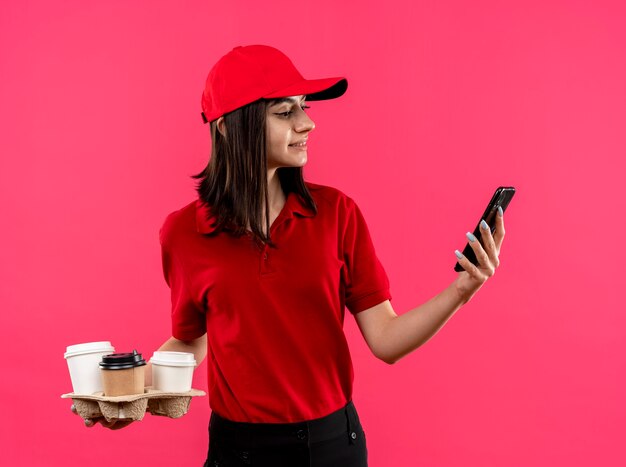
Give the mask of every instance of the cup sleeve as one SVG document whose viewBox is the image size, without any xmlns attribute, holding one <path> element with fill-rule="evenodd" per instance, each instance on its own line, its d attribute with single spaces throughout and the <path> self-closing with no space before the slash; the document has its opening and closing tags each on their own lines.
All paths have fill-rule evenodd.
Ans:
<svg viewBox="0 0 626 467">
<path fill-rule="evenodd" d="M 186 341 L 193 340 L 200 337 L 206 333 L 206 315 L 203 309 L 194 298 L 190 286 L 186 273 L 181 262 L 176 255 L 172 253 L 168 243 L 164 240 L 163 231 L 161 229 L 160 236 L 163 274 L 166 282 L 170 288 L 171 292 L 171 306 L 172 336 L 179 340 Z"/>
<path fill-rule="evenodd" d="M 345 293 L 345 305 L 351 313 L 355 314 L 391 299 L 389 280 L 385 270 L 376 254 L 367 224 L 361 211 L 354 201 L 347 197 L 344 215 L 345 223 L 343 230 L 342 246 L 344 267 L 342 269 L 342 280 Z"/>
</svg>

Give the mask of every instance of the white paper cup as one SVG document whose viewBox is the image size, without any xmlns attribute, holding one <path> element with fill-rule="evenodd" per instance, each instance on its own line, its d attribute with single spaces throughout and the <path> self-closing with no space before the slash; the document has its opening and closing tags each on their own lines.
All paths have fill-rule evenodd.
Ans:
<svg viewBox="0 0 626 467">
<path fill-rule="evenodd" d="M 99 366 L 102 356 L 116 352 L 114 348 L 109 341 L 101 341 L 68 346 L 64 356 L 67 361 L 74 394 L 92 394 L 103 390 Z"/>
<path fill-rule="evenodd" d="M 156 351 L 151 359 L 152 367 L 152 380 L 153 388 L 161 391 L 170 392 L 187 392 L 191 390 L 193 375 L 196 363 L 193 353 L 182 352 Z"/>
</svg>

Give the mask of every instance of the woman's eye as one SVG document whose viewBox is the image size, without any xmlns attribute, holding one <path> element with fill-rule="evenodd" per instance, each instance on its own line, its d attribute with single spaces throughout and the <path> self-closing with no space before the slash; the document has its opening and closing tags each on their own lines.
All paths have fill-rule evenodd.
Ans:
<svg viewBox="0 0 626 467">
<path fill-rule="evenodd" d="M 278 113 L 276 114 L 282 116 L 286 117 L 289 117 L 293 112 L 294 111 L 288 111 L 286 112 Z M 311 106 L 304 105 L 300 107 L 304 110 L 307 109 L 311 108 L 309 107 Z"/>
</svg>

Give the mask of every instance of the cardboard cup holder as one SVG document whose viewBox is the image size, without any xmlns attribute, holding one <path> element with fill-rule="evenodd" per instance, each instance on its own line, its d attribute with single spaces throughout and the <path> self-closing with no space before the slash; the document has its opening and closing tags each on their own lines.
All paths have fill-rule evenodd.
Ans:
<svg viewBox="0 0 626 467">
<path fill-rule="evenodd" d="M 160 391 L 147 386 L 142 394 L 118 396 L 103 396 L 103 392 L 97 392 L 91 395 L 87 395 L 70 393 L 61 395 L 61 398 L 71 398 L 76 408 L 77 412 L 84 420 L 103 416 L 107 422 L 122 419 L 138 421 L 142 420 L 146 412 L 156 415 L 172 418 L 179 418 L 187 413 L 192 397 L 203 396 L 207 394 L 203 391 L 194 389 L 184 393 L 177 393 Z"/>
</svg>

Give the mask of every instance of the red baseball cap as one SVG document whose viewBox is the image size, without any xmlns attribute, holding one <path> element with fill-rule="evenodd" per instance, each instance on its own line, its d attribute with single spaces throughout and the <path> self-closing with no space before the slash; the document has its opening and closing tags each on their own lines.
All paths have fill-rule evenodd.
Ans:
<svg viewBox="0 0 626 467">
<path fill-rule="evenodd" d="M 210 122 L 229 112 L 262 98 L 274 98 L 305 94 L 307 100 L 312 101 L 332 99 L 342 96 L 347 88 L 347 79 L 343 77 L 336 77 L 308 80 L 303 77 L 284 53 L 273 47 L 265 45 L 236 46 L 218 61 L 209 73 L 201 100 L 202 110 L 202 117 L 205 123 Z"/>
</svg>

